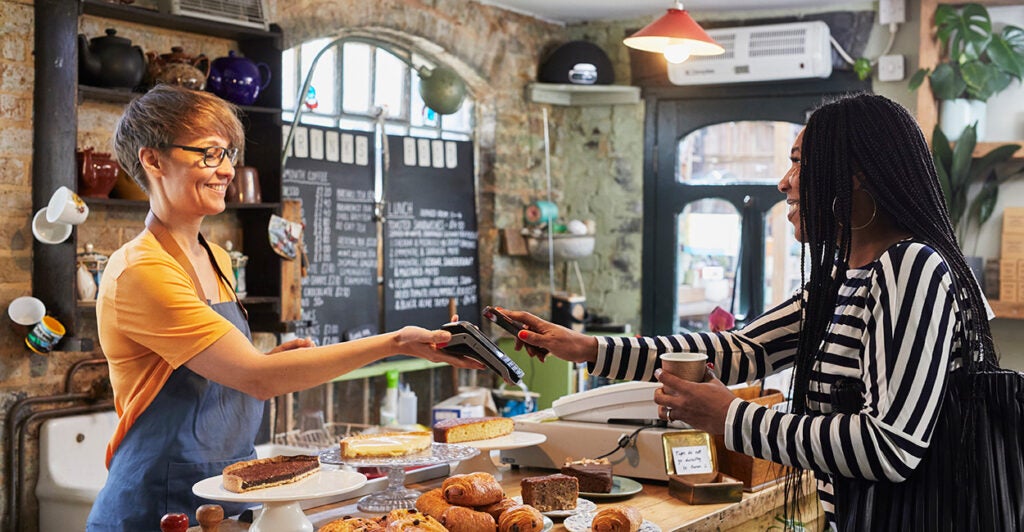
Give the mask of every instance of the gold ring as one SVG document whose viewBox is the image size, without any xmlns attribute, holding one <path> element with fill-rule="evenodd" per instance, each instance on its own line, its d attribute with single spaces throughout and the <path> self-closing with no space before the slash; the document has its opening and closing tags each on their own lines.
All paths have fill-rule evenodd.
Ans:
<svg viewBox="0 0 1024 532">
<path fill-rule="evenodd" d="M 671 416 L 672 408 L 668 406 L 666 406 L 666 420 L 671 421 Z"/>
</svg>

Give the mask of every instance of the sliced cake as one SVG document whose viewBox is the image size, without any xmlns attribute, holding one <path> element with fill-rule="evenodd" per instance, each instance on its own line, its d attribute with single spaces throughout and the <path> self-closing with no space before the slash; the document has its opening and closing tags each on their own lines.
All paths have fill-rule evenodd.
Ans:
<svg viewBox="0 0 1024 532">
<path fill-rule="evenodd" d="M 385 458 L 411 455 L 427 451 L 431 448 L 432 440 L 431 433 L 423 430 L 418 432 L 401 432 L 357 435 L 344 438 L 340 442 L 341 454 L 343 458 Z"/>
<path fill-rule="evenodd" d="M 223 468 L 222 484 L 226 490 L 239 493 L 297 482 L 317 472 L 319 468 L 319 457 L 306 455 L 282 456 L 244 461 Z"/>
<path fill-rule="evenodd" d="M 541 512 L 568 510 L 575 510 L 578 497 L 579 487 L 578 480 L 574 477 L 559 473 L 550 475 L 535 477 L 528 477 L 521 480 L 521 492 L 523 503 L 532 506 Z"/>
<path fill-rule="evenodd" d="M 508 435 L 512 433 L 514 428 L 514 423 L 510 418 L 496 417 L 477 417 L 473 418 L 451 418 L 439 421 L 433 427 L 434 442 L 457 443 L 490 439 Z"/>
<path fill-rule="evenodd" d="M 579 491 L 587 493 L 611 493 L 613 483 L 612 464 L 606 459 L 584 459 L 573 461 L 568 461 L 561 467 L 561 473 L 578 478 L 579 483 Z"/>
</svg>

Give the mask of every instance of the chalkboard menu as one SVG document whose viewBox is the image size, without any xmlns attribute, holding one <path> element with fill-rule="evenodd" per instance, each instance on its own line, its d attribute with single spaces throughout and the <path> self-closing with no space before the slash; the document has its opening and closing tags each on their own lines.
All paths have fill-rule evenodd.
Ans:
<svg viewBox="0 0 1024 532">
<path fill-rule="evenodd" d="M 384 234 L 385 298 L 385 329 L 393 330 L 408 324 L 434 328 L 448 321 L 448 300 L 455 297 L 459 314 L 462 319 L 478 323 L 480 318 L 479 294 L 478 239 L 473 172 L 473 152 L 471 142 L 393 136 L 388 138 L 391 163 L 386 182 L 387 217 Z"/>
<path fill-rule="evenodd" d="M 380 309 L 377 282 L 377 228 L 373 219 L 374 197 L 374 158 L 372 154 L 373 139 L 369 133 L 344 131 L 303 126 L 296 128 L 283 174 L 282 198 L 301 200 L 304 242 L 308 263 L 307 275 L 302 282 L 302 316 L 308 325 L 296 328 L 296 335 L 311 337 L 319 346 L 379 333 Z"/>
</svg>

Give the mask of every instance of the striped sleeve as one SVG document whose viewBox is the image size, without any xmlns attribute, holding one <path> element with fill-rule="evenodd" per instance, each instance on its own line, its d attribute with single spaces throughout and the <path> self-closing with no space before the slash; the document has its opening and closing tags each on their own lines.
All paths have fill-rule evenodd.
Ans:
<svg viewBox="0 0 1024 532">
<path fill-rule="evenodd" d="M 802 292 L 797 292 L 789 299 L 760 316 L 740 330 L 714 333 L 692 333 L 669 336 L 645 337 L 599 337 L 597 359 L 589 368 L 590 373 L 622 380 L 654 381 L 654 371 L 660 367 L 659 354 L 667 352 L 696 352 L 707 353 L 724 383 L 733 384 L 751 381 L 792 365 L 799 335 Z"/>
<path fill-rule="evenodd" d="M 784 413 L 738 400 L 730 406 L 726 423 L 726 446 L 735 451 L 823 473 L 872 480 L 904 481 L 921 460 L 928 446 L 945 387 L 956 320 L 951 277 L 946 265 L 936 251 L 922 244 L 911 243 L 892 247 L 874 264 L 870 289 L 864 303 L 865 325 L 861 358 L 861 379 L 866 388 L 864 407 L 854 415 L 836 414 L 799 415 Z"/>
</svg>

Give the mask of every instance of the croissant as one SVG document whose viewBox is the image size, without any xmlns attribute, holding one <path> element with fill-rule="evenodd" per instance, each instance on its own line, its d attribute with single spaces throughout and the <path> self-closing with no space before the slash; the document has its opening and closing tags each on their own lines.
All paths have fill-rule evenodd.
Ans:
<svg viewBox="0 0 1024 532">
<path fill-rule="evenodd" d="M 591 526 L 592 531 L 597 532 L 638 532 L 643 521 L 643 518 L 639 510 L 632 506 L 624 505 L 604 508 L 596 513 L 592 521 Z"/>
<path fill-rule="evenodd" d="M 464 506 L 483 506 L 498 502 L 505 496 L 499 483 L 489 473 L 472 473 L 464 475 L 457 475 L 447 478 L 442 485 L 442 489 L 445 500 L 450 504 Z"/>
<path fill-rule="evenodd" d="M 450 532 L 493 532 L 495 529 L 495 519 L 489 514 L 460 506 L 452 506 L 447 509 L 439 520 Z"/>
<path fill-rule="evenodd" d="M 503 499 L 495 503 L 488 505 L 477 507 L 475 509 L 489 514 L 497 521 L 499 521 L 500 516 L 508 509 L 514 506 L 520 505 L 520 503 L 513 499 L 509 498 L 503 498 Z"/>
<path fill-rule="evenodd" d="M 510 508 L 501 515 L 498 524 L 498 528 L 499 532 L 540 532 L 544 527 L 544 520 L 542 514 L 535 508 L 529 505 L 518 505 Z"/>
<path fill-rule="evenodd" d="M 415 508 L 422 513 L 439 520 L 446 510 L 452 506 L 444 498 L 441 487 L 424 492 L 415 502 Z"/>
</svg>

